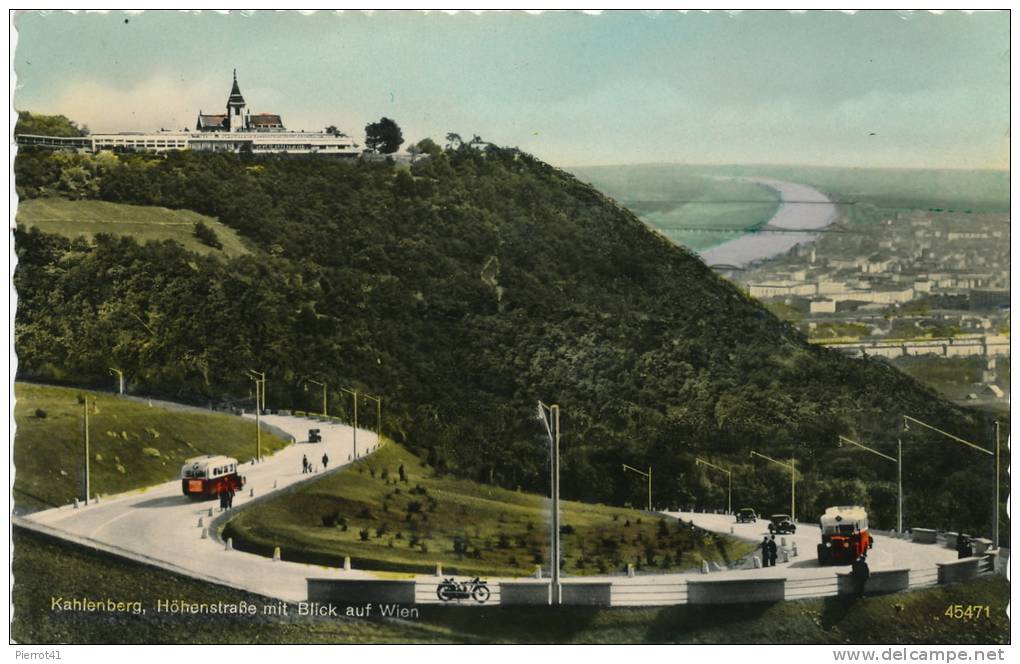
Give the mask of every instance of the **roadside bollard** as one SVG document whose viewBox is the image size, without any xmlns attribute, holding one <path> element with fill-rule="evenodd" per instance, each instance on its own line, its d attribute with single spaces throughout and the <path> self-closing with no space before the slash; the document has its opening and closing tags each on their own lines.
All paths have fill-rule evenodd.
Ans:
<svg viewBox="0 0 1020 664">
<path fill-rule="evenodd" d="M 628 563 L 627 566 L 627 575 L 629 578 L 633 578 L 635 576 L 635 572 L 633 564 Z"/>
<path fill-rule="evenodd" d="M 437 577 L 441 577 L 443 572 L 442 571 L 442 567 L 441 563 L 436 563 L 435 570 L 435 576 Z"/>
<path fill-rule="evenodd" d="M 786 549 L 782 549 L 781 560 L 782 563 L 786 563 L 790 562 L 790 557 L 788 552 Z"/>
<path fill-rule="evenodd" d="M 352 567 L 351 562 L 351 560 L 349 556 L 345 556 L 344 561 L 343 569 L 346 571 L 351 571 Z"/>
<path fill-rule="evenodd" d="M 232 538 L 227 538 L 227 539 L 225 543 L 225 550 L 229 551 L 233 549 Z"/>
<path fill-rule="evenodd" d="M 201 539 L 208 539 L 208 535 L 207 530 L 206 528 L 203 528 L 201 532 Z"/>
<path fill-rule="evenodd" d="M 95 497 L 95 503 L 98 504 L 100 503 L 100 494 L 97 493 Z"/>
<path fill-rule="evenodd" d="M 281 559 L 281 553 L 280 546 L 279 548 L 278 546 L 274 548 L 273 559 L 275 561 L 280 561 Z"/>
<path fill-rule="evenodd" d="M 212 517 L 213 515 L 213 508 L 209 508 L 208 511 L 207 516 Z"/>
<path fill-rule="evenodd" d="M 755 556 L 753 558 L 752 556 L 753 564 L 753 569 L 757 569 L 761 568 L 761 560 L 759 557 Z"/>
<path fill-rule="evenodd" d="M 79 509 L 79 500 L 76 498 L 75 497 L 73 504 L 73 509 Z"/>
<path fill-rule="evenodd" d="M 278 484 L 277 480 L 274 480 L 273 489 L 277 489 L 278 488 Z"/>
<path fill-rule="evenodd" d="M 536 566 L 535 571 L 533 576 L 537 579 L 541 579 L 542 577 L 542 571 L 541 566 Z"/>
<path fill-rule="evenodd" d="M 730 534 L 734 534 L 734 526 L 731 525 L 730 528 Z"/>
<path fill-rule="evenodd" d="M 797 557 L 798 555 L 797 545 L 795 541 L 792 545 L 792 551 L 791 553 L 792 557 Z"/>
<path fill-rule="evenodd" d="M 709 565 L 707 561 L 703 560 L 702 562 L 701 569 L 701 573 L 704 574 L 708 574 L 710 570 Z"/>
<path fill-rule="evenodd" d="M 203 517 L 200 517 L 197 525 L 199 527 L 204 527 L 204 521 Z"/>
<path fill-rule="evenodd" d="M 254 497 L 254 490 L 252 487 L 250 490 L 249 497 Z"/>
<path fill-rule="evenodd" d="M 780 545 L 784 547 L 787 545 L 786 539 L 785 537 L 781 537 L 780 540 Z"/>
</svg>

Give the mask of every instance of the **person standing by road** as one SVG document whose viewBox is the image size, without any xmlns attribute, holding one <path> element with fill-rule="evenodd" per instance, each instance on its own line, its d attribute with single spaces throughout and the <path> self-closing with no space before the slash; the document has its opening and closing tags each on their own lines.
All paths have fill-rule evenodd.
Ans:
<svg viewBox="0 0 1020 664">
<path fill-rule="evenodd" d="M 774 533 L 770 538 L 768 544 L 769 565 L 774 567 L 776 565 L 777 557 L 777 546 Z"/>
<path fill-rule="evenodd" d="M 324 453 L 322 457 L 322 462 L 324 472 L 327 469 L 329 460 L 328 454 Z"/>
<path fill-rule="evenodd" d="M 232 509 L 233 502 L 235 491 L 233 487 L 228 490 L 226 499 L 227 507 L 228 509 Z"/>
<path fill-rule="evenodd" d="M 854 581 L 856 592 L 858 597 L 863 597 L 865 593 L 865 589 L 867 581 L 870 576 L 870 570 L 866 561 L 866 555 L 862 554 L 853 562 L 851 570 L 851 575 Z"/>
<path fill-rule="evenodd" d="M 768 567 L 770 562 L 769 541 L 767 536 L 765 536 L 760 546 L 761 552 L 762 567 Z"/>
<path fill-rule="evenodd" d="M 309 463 L 307 457 L 307 455 L 303 455 L 302 464 L 302 473 L 306 475 L 309 471 Z"/>
</svg>

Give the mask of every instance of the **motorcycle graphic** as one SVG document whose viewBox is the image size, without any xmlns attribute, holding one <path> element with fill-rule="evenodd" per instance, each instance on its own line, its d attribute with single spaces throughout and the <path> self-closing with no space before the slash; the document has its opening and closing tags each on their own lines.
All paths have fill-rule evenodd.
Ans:
<svg viewBox="0 0 1020 664">
<path fill-rule="evenodd" d="M 490 591 L 485 581 L 480 580 L 479 576 L 464 582 L 458 582 L 452 577 L 443 580 L 437 587 L 437 595 L 440 600 L 447 602 L 454 600 L 472 598 L 479 603 L 484 603 L 490 598 Z"/>
</svg>

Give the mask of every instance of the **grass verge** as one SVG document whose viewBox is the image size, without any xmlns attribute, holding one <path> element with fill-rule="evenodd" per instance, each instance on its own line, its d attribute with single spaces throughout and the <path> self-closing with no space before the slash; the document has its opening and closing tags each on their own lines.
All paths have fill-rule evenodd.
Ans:
<svg viewBox="0 0 1020 664">
<path fill-rule="evenodd" d="M 206 454 L 225 454 L 245 461 L 254 455 L 255 423 L 238 417 L 190 409 L 172 410 L 109 394 L 76 389 L 16 382 L 14 387 L 16 402 L 14 412 L 17 429 L 14 441 L 15 484 L 14 497 L 19 512 L 67 504 L 84 494 L 84 436 L 83 407 L 77 400 L 79 395 L 88 395 L 89 415 L 91 488 L 93 493 L 113 494 L 158 484 L 176 478 L 185 458 Z M 262 437 L 263 449 L 271 453 L 286 446 L 283 439 L 264 431 Z"/>
<path fill-rule="evenodd" d="M 259 504 L 258 509 L 244 510 L 226 525 L 223 535 L 232 538 L 237 549 L 269 556 L 278 545 L 285 559 L 338 566 L 350 555 L 356 568 L 430 573 L 438 561 L 451 573 L 509 576 L 529 576 L 540 564 L 548 572 L 548 499 L 534 494 L 511 491 L 460 479 L 437 476 L 429 466 L 402 447 L 391 442 L 372 455 L 340 471 Z M 564 572 L 573 575 L 603 574 L 622 570 L 628 562 L 638 568 L 665 572 L 699 567 L 704 559 L 724 563 L 742 558 L 754 548 L 752 544 L 705 531 L 678 521 L 635 510 L 563 501 L 561 533 Z"/>
</svg>

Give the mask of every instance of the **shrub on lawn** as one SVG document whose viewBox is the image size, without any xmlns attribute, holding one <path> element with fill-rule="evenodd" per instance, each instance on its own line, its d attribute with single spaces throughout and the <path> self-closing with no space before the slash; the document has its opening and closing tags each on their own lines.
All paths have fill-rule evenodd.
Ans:
<svg viewBox="0 0 1020 664">
<path fill-rule="evenodd" d="M 47 413 L 44 409 L 38 408 L 34 412 L 34 416 L 38 419 L 44 419 L 47 417 Z"/>
<path fill-rule="evenodd" d="M 366 528 L 367 529 L 362 529 L 359 533 L 360 540 L 364 542 L 369 540 L 370 535 L 370 531 Z"/>
</svg>

